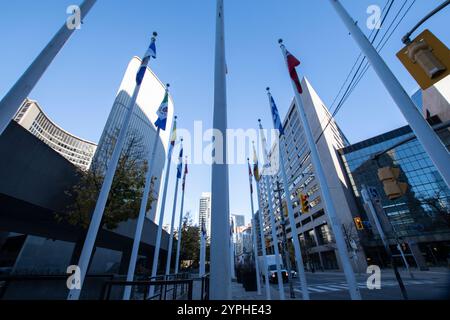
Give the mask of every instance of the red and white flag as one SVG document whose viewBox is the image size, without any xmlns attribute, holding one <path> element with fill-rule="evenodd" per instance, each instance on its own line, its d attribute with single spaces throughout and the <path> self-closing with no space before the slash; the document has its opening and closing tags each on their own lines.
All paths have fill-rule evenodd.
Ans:
<svg viewBox="0 0 450 320">
<path fill-rule="evenodd" d="M 299 93 L 302 94 L 303 90 L 297 73 L 296 68 L 296 67 L 300 65 L 300 61 L 288 51 L 286 49 L 286 57 L 289 73 L 292 80 L 295 84 Z"/>
</svg>

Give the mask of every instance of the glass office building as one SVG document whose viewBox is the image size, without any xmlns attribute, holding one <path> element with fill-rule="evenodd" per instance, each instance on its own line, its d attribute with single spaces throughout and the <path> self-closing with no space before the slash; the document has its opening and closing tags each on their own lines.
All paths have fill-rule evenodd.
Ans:
<svg viewBox="0 0 450 320">
<path fill-rule="evenodd" d="M 343 148 L 339 151 L 349 178 L 362 218 L 367 221 L 360 192 L 362 184 L 376 188 L 381 197 L 382 206 L 398 236 L 418 245 L 421 252 L 429 265 L 446 264 L 449 252 L 450 240 L 450 191 L 421 145 L 412 132 L 409 125 Z M 378 179 L 377 171 L 382 167 L 398 167 L 400 171 L 399 181 L 407 183 L 408 187 L 406 194 L 397 200 L 389 200 L 385 195 L 382 184 Z M 450 133 L 447 127 L 437 131 L 444 144 L 450 149 Z M 364 245 L 369 246 L 374 245 L 367 240 Z M 369 229 L 366 234 L 368 240 L 371 234 Z M 372 156 L 378 154 L 376 159 Z"/>
</svg>

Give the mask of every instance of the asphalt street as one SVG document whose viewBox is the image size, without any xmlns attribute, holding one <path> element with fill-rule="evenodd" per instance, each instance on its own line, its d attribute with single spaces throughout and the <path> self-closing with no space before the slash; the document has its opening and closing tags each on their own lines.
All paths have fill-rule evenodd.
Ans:
<svg viewBox="0 0 450 320">
<path fill-rule="evenodd" d="M 401 271 L 401 277 L 404 282 L 409 299 L 414 300 L 446 300 L 450 299 L 450 272 L 447 268 L 431 271 L 422 271 L 412 270 L 413 279 L 407 271 Z M 344 300 L 349 299 L 348 286 L 344 274 L 339 272 L 314 272 L 306 275 L 310 298 L 316 300 Z M 369 290 L 367 286 L 367 280 L 370 275 L 366 274 L 356 275 L 359 289 L 364 300 L 399 300 L 403 299 L 398 283 L 392 270 L 383 270 L 381 274 L 381 288 Z M 299 280 L 297 277 L 294 281 L 294 288 L 296 299 L 301 299 L 301 293 Z M 284 284 L 286 297 L 290 297 L 289 284 Z M 278 285 L 272 284 L 270 289 L 278 295 Z"/>
</svg>

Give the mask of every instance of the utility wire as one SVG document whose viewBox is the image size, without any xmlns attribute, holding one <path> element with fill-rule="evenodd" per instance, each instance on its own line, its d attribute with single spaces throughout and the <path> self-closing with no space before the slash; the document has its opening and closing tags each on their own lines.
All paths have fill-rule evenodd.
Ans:
<svg viewBox="0 0 450 320">
<path fill-rule="evenodd" d="M 360 63 L 357 70 L 349 83 L 345 92 L 331 116 L 328 122 L 315 142 L 317 144 L 327 128 L 354 90 L 370 67 L 369 61 L 366 61 L 366 56 Z M 413 0 L 412 2 L 390 33 L 389 32 L 393 25 L 406 5 L 408 0 L 406 0 L 400 8 L 376 47 L 377 51 L 380 52 L 385 46 L 413 6 L 417 0 Z M 388 6 L 388 8 L 381 23 L 381 27 L 377 31 L 371 42 L 373 44 L 391 9 L 393 2 L 388 0 L 384 7 L 383 13 Z M 363 52 L 361 52 L 351 69 L 346 79 L 340 89 L 332 104 L 333 105 L 341 93 L 344 87 L 354 70 Z M 364 64 L 363 70 L 357 77 L 357 75 L 363 64 Z M 296 174 L 303 167 L 303 163 L 297 170 Z M 312 153 L 309 151 L 304 158 L 305 159 Z M 370 38 L 374 32 L 374 29 L 369 36 Z M 293 182 L 297 177 L 290 182 Z M 389 36 L 385 37 L 389 33 Z"/>
</svg>

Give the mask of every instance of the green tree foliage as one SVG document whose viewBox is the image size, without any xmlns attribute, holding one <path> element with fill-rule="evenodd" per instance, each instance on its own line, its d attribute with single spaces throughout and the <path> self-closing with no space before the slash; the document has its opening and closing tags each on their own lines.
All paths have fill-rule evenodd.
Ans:
<svg viewBox="0 0 450 320">
<path fill-rule="evenodd" d="M 105 209 L 101 225 L 111 230 L 116 229 L 121 222 L 137 218 L 140 208 L 140 204 L 145 184 L 145 178 L 147 170 L 147 163 L 142 163 L 142 152 L 143 146 L 140 139 L 132 135 L 123 151 L 119 160 L 117 168 Z M 96 163 L 94 167 L 90 170 L 85 172 L 80 171 L 80 178 L 79 182 L 66 192 L 70 196 L 74 199 L 73 203 L 69 206 L 64 214 L 58 214 L 57 219 L 61 221 L 64 220 L 75 226 L 80 226 L 86 229 L 89 225 L 91 216 L 95 206 L 104 178 L 104 173 L 107 163 Z M 157 178 L 153 177 L 152 181 L 152 185 L 147 206 L 147 211 L 151 208 L 152 204 L 156 199 L 153 186 Z M 111 152 L 107 151 L 106 154 L 111 154 L 115 140 L 111 139 L 110 144 Z"/>
<path fill-rule="evenodd" d="M 189 212 L 188 212 L 183 219 L 182 228 L 182 238 L 180 252 L 180 261 L 192 261 L 193 266 L 198 266 L 199 261 L 200 239 L 200 228 L 194 225 L 191 216 Z"/>
</svg>

